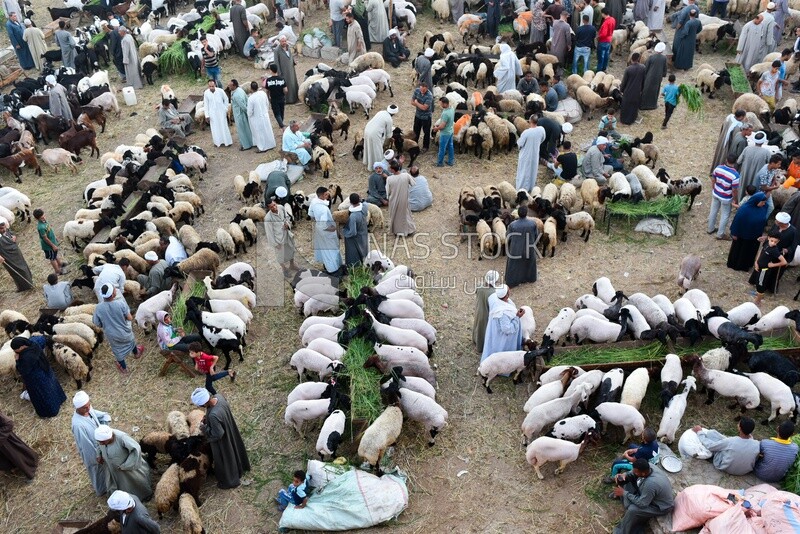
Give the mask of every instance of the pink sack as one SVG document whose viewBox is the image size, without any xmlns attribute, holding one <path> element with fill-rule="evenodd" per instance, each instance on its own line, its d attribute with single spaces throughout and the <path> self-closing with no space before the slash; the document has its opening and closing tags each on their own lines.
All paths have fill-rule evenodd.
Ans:
<svg viewBox="0 0 800 534">
<path fill-rule="evenodd" d="M 761 518 L 768 534 L 786 534 L 795 533 L 800 534 L 800 497 L 790 492 L 780 491 L 775 491 L 768 495 L 766 501 L 762 504 L 761 511 Z"/>
<path fill-rule="evenodd" d="M 756 532 L 751 526 L 745 514 L 745 509 L 741 506 L 733 506 L 715 518 L 707 522 L 705 527 L 701 530 L 701 534 L 756 534 Z"/>
<path fill-rule="evenodd" d="M 731 508 L 732 504 L 727 498 L 730 490 L 711 485 L 694 485 L 684 489 L 676 496 L 672 522 L 673 531 L 683 531 L 701 527 L 709 521 Z"/>
</svg>

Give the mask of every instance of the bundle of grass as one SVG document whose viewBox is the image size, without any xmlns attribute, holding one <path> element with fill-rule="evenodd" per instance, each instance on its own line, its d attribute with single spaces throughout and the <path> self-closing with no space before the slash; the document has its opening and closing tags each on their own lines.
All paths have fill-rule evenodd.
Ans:
<svg viewBox="0 0 800 534">
<path fill-rule="evenodd" d="M 666 218 L 674 217 L 680 214 L 685 208 L 687 203 L 687 198 L 676 195 L 675 196 L 663 197 L 650 201 L 633 203 L 628 201 L 620 201 L 606 204 L 606 209 L 609 214 L 631 218 L 637 218 L 658 216 Z"/>
<path fill-rule="evenodd" d="M 158 58 L 159 64 L 159 69 L 162 73 L 169 74 L 182 74 L 190 72 L 191 68 L 189 62 L 183 43 L 188 41 L 186 38 L 177 40 L 164 51 Z"/>
<path fill-rule="evenodd" d="M 193 323 L 185 321 L 186 315 L 186 301 L 191 297 L 203 297 L 205 294 L 205 285 L 201 282 L 196 282 L 189 292 L 181 292 L 172 307 L 171 315 L 172 317 L 172 323 L 175 328 L 182 328 L 188 332 L 193 329 Z"/>
</svg>

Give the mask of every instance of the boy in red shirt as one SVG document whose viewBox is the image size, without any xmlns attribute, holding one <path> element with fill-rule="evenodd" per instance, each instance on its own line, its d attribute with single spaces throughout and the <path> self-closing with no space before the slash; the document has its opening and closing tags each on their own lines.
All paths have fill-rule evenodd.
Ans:
<svg viewBox="0 0 800 534">
<path fill-rule="evenodd" d="M 230 371 L 224 370 L 219 373 L 214 373 L 214 369 L 219 357 L 202 352 L 202 346 L 200 342 L 191 342 L 188 348 L 190 357 L 194 360 L 196 370 L 205 375 L 205 387 L 213 396 L 217 393 L 213 386 L 213 382 L 230 375 L 231 383 L 236 379 L 236 371 Z"/>
</svg>

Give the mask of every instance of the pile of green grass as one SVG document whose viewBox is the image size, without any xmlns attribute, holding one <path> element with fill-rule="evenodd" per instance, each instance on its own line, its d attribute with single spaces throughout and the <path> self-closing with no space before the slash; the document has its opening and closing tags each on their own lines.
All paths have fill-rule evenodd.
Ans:
<svg viewBox="0 0 800 534">
<path fill-rule="evenodd" d="M 783 481 L 782 486 L 784 490 L 800 495 L 800 456 L 799 454 L 794 463 L 787 473 Z M 792 442 L 800 446 L 800 435 L 796 434 L 791 438 Z"/>
<path fill-rule="evenodd" d="M 682 196 L 668 196 L 649 201 L 643 201 L 636 203 L 627 201 L 609 202 L 606 203 L 606 210 L 611 214 L 633 218 L 650 216 L 673 217 L 681 213 L 687 204 L 687 199 Z"/>
<path fill-rule="evenodd" d="M 372 276 L 369 270 L 362 265 L 349 268 L 349 273 L 347 281 L 345 283 L 345 288 L 347 291 L 349 297 L 356 298 L 359 296 L 362 287 L 371 287 L 373 284 Z"/>
<path fill-rule="evenodd" d="M 181 292 L 172 308 L 171 315 L 172 319 L 172 323 L 175 329 L 182 328 L 188 333 L 194 328 L 193 323 L 186 323 L 186 302 L 188 298 L 198 296 L 196 297 L 201 297 L 205 295 L 205 285 L 201 282 L 196 282 L 189 293 Z"/>
<path fill-rule="evenodd" d="M 188 39 L 178 39 L 159 56 L 159 69 L 164 74 L 183 74 L 190 71 L 190 66 L 187 54 L 183 47 L 183 43 Z"/>
<path fill-rule="evenodd" d="M 751 87 L 747 78 L 741 65 L 730 65 L 726 67 L 730 76 L 732 91 L 739 93 L 751 93 Z"/>
<path fill-rule="evenodd" d="M 90 43 L 91 44 L 93 48 L 99 42 L 106 36 L 105 32 L 99 32 L 91 36 Z"/>
<path fill-rule="evenodd" d="M 507 23 L 503 24 L 498 25 L 498 34 L 502 35 L 509 34 L 514 34 L 515 32 L 514 28 L 512 23 Z"/>
</svg>

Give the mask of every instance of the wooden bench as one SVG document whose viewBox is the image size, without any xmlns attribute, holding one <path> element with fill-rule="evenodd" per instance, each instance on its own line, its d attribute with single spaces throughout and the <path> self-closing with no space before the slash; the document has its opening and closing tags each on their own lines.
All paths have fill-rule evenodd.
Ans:
<svg viewBox="0 0 800 534">
<path fill-rule="evenodd" d="M 173 365 L 177 365 L 179 369 L 183 371 L 188 377 L 192 378 L 198 375 L 194 368 L 185 362 L 185 360 L 188 356 L 187 352 L 172 350 L 161 350 L 160 353 L 165 359 L 162 365 L 158 375 L 159 376 L 163 377 Z"/>
</svg>

